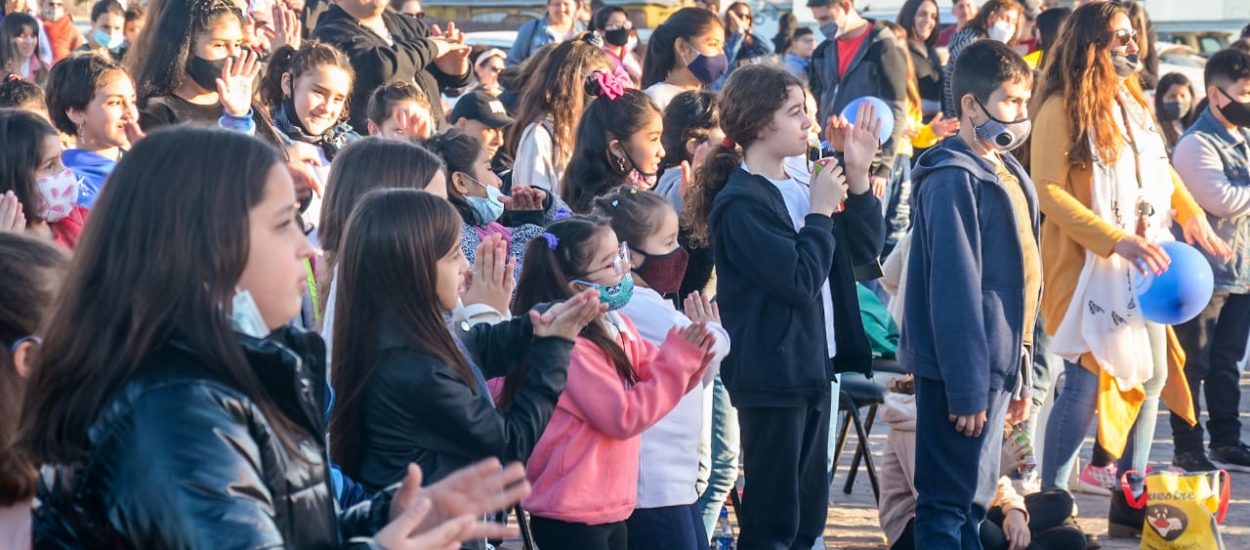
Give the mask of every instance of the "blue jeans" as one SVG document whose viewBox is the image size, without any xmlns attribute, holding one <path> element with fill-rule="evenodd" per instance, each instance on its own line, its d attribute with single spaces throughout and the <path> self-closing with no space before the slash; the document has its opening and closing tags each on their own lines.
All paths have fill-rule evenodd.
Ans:
<svg viewBox="0 0 1250 550">
<path fill-rule="evenodd" d="M 1044 330 L 1044 320 L 1039 314 L 1035 327 L 1032 351 L 1033 357 L 1032 365 L 1031 406 L 1029 417 L 1018 428 L 1029 435 L 1031 441 L 1036 441 L 1038 436 L 1035 432 L 1039 415 L 1043 406 L 1045 398 L 1048 394 L 1054 381 L 1057 369 L 1062 365 L 1062 359 L 1049 352 L 1050 337 Z"/>
<path fill-rule="evenodd" d="M 944 382 L 916 376 L 916 416 L 915 480 L 916 499 L 915 540 L 924 541 L 923 548 L 982 550 L 978 528 L 986 518 L 999 478 L 1004 422 L 1011 395 L 1009 391 L 992 391 L 987 402 L 987 421 L 978 437 L 968 437 L 956 431 L 954 424 L 948 420 L 949 405 Z"/>
<path fill-rule="evenodd" d="M 709 537 L 705 537 L 701 511 L 696 502 L 694 504 L 635 510 L 627 521 L 629 548 L 639 550 L 665 548 L 676 550 L 709 550 Z"/>
<path fill-rule="evenodd" d="M 911 156 L 897 155 L 890 173 L 883 214 L 886 224 L 886 231 L 881 258 L 883 260 L 888 257 L 900 239 L 910 230 L 912 214 L 911 201 L 912 190 L 911 165 Z"/>
<path fill-rule="evenodd" d="M 727 391 L 720 377 L 717 376 L 712 387 L 712 407 L 710 471 L 706 488 L 700 496 L 696 504 L 701 511 L 703 522 L 709 541 L 713 535 L 722 508 L 731 491 L 735 488 L 739 470 L 740 436 L 737 411 L 732 405 Z"/>
<path fill-rule="evenodd" d="M 1053 407 L 1047 428 L 1041 469 L 1043 490 L 1055 488 L 1067 490 L 1072 468 L 1095 415 L 1099 376 L 1076 363 L 1064 361 L 1065 381 Z M 1144 473 L 1150 452 L 1158 414 L 1159 397 L 1167 378 L 1166 326 L 1147 322 L 1154 363 L 1154 374 L 1144 385 L 1145 398 L 1122 455 L 1117 464 L 1121 473 L 1133 470 Z"/>
</svg>

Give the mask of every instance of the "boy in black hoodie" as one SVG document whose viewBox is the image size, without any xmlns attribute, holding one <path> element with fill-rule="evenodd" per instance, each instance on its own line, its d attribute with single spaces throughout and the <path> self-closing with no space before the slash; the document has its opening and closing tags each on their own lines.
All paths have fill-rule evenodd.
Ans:
<svg viewBox="0 0 1250 550">
<path fill-rule="evenodd" d="M 1027 173 L 1008 151 L 1022 144 L 1030 130 L 1026 105 L 1031 93 L 1031 71 L 1019 55 L 1000 42 L 985 40 L 968 47 L 957 62 L 953 82 L 961 131 L 920 156 L 913 176 L 917 191 L 899 355 L 900 362 L 915 374 L 917 406 L 915 486 L 918 494 L 914 537 L 932 548 L 981 548 L 977 531 L 995 491 L 1005 421 L 1017 422 L 1027 417 L 1028 358 L 1041 288 L 1041 266 L 1037 235 L 1039 221 L 1036 194 Z"/>
</svg>

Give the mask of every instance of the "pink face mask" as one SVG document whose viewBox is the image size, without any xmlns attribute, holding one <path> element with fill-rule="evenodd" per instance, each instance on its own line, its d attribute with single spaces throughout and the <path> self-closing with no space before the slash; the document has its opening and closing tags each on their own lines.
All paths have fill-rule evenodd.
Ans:
<svg viewBox="0 0 1250 550">
<path fill-rule="evenodd" d="M 49 223 L 54 223 L 63 219 L 71 213 L 78 199 L 80 182 L 77 176 L 66 167 L 59 173 L 53 176 L 38 178 L 37 185 L 40 198 L 35 216 L 44 220 Z"/>
</svg>

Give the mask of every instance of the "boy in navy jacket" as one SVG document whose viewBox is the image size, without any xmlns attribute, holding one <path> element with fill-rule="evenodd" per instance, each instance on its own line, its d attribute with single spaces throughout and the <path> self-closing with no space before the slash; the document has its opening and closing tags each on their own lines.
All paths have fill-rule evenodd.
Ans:
<svg viewBox="0 0 1250 550">
<path fill-rule="evenodd" d="M 1020 56 L 1001 43 L 983 40 L 969 47 L 957 62 L 953 84 L 961 126 L 960 132 L 919 157 L 915 174 L 917 198 L 898 358 L 915 375 L 917 410 L 915 538 L 934 548 L 981 548 L 978 531 L 996 487 L 1005 420 L 1027 417 L 1028 359 L 1041 286 L 1037 198 L 1027 173 L 1008 151 L 1020 145 L 1029 133 L 1026 104 L 1031 94 L 1031 72 Z"/>
</svg>

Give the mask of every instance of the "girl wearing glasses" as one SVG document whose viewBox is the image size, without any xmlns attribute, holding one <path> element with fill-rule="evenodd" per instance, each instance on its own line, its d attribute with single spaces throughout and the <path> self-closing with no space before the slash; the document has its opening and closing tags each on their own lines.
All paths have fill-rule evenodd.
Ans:
<svg viewBox="0 0 1250 550">
<path fill-rule="evenodd" d="M 672 330 L 658 347 L 640 335 L 632 321 L 618 311 L 629 303 L 634 291 L 629 244 L 620 241 L 609 222 L 595 218 L 573 217 L 553 223 L 541 237 L 530 242 L 512 310 L 525 312 L 540 303 L 571 299 L 582 289 L 595 289 L 607 309 L 582 330 L 573 345 L 567 383 L 546 428 L 528 460 L 527 471 L 535 492 L 524 504 L 532 515 L 531 524 L 537 544 L 545 550 L 624 550 L 628 545 L 625 521 L 633 513 L 637 500 L 641 434 L 671 411 L 688 392 L 698 386 L 709 363 L 714 337 L 703 322 Z M 525 369 L 508 374 L 498 407 L 505 410 L 523 405 L 520 391 L 538 372 Z"/>
<path fill-rule="evenodd" d="M 600 33 L 604 40 L 603 48 L 612 63 L 614 75 L 626 81 L 626 88 L 637 88 L 642 79 L 642 66 L 634 50 L 636 38 L 632 23 L 626 10 L 618 6 L 607 6 L 595 12 L 591 25 L 591 30 Z"/>
<path fill-rule="evenodd" d="M 1169 165 L 1163 138 L 1136 77 L 1141 50 L 1139 37 L 1124 9 L 1113 3 L 1101 2 L 1080 6 L 1066 23 L 1040 79 L 1033 133 L 1031 176 L 1036 185 L 1044 218 L 1041 241 L 1045 289 L 1040 307 L 1051 339 L 1050 351 L 1065 358 L 1065 390 L 1056 401 L 1045 437 L 1042 476 L 1042 489 L 1067 488 L 1068 476 L 1099 402 L 1099 440 L 1112 454 L 1122 452 L 1117 471 L 1129 473 L 1130 488 L 1140 493 L 1161 393 L 1187 398 L 1187 389 L 1167 377 L 1173 339 L 1168 327 L 1142 319 L 1135 305 L 1134 272 L 1159 274 L 1168 269 L 1169 256 L 1157 243 L 1170 240 L 1174 212 L 1187 240 L 1218 256 L 1229 251 L 1213 232 L 1201 210 Z M 1140 534 L 1144 512 L 1130 509 L 1122 491 L 1113 491 L 1108 527 L 1112 537 Z M 1122 407 L 1107 406 L 1124 400 L 1124 395 L 1137 395 Z M 1132 392 L 1110 391 L 1117 386 Z"/>
</svg>

